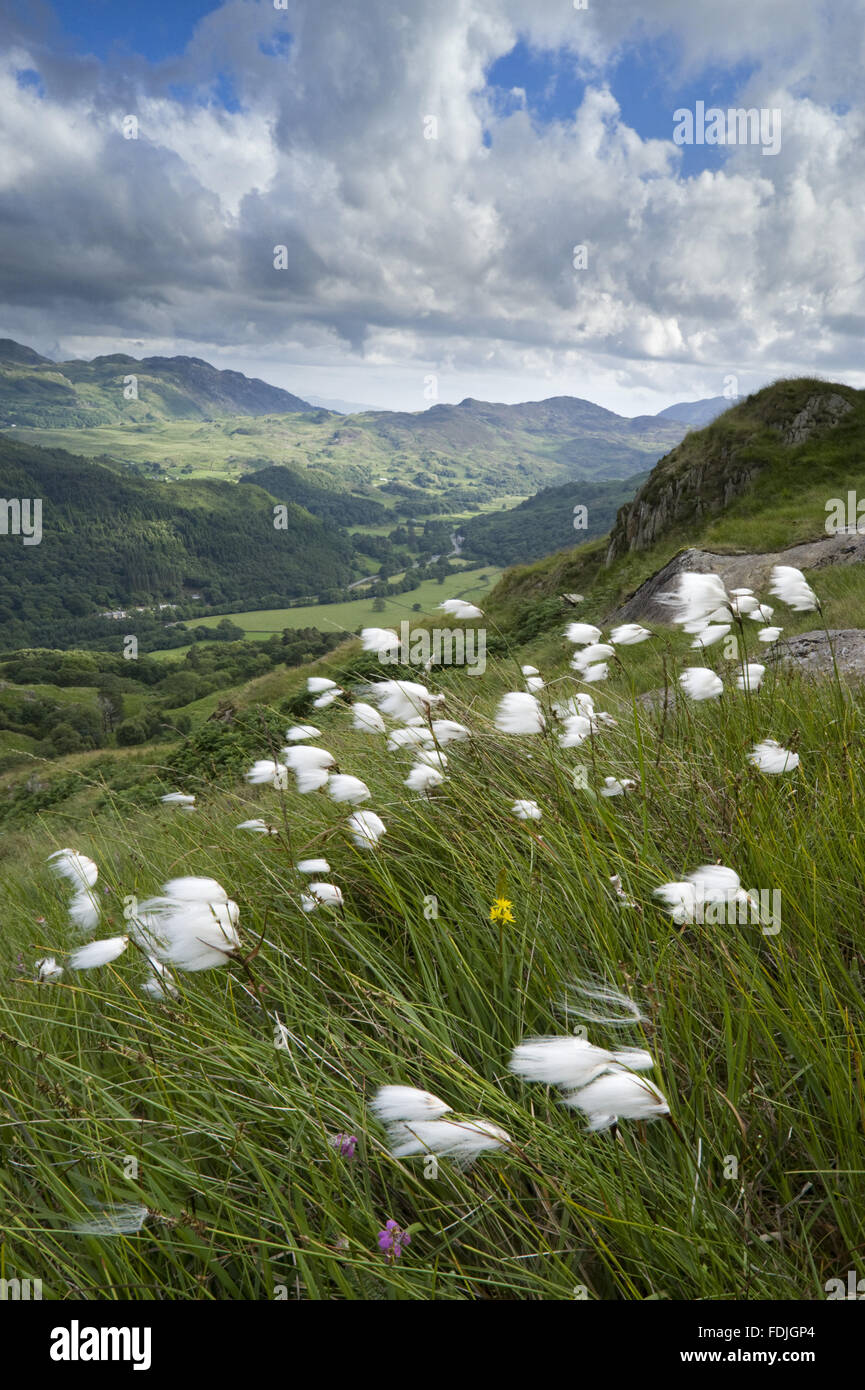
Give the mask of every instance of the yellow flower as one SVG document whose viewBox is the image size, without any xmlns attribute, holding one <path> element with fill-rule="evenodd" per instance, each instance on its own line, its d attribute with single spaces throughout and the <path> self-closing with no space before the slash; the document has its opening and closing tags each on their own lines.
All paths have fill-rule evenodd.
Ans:
<svg viewBox="0 0 865 1390">
<path fill-rule="evenodd" d="M 513 903 L 505 897 L 497 897 L 491 907 L 490 912 L 490 920 L 494 922 L 498 922 L 503 925 L 515 923 L 515 919 L 511 911 Z"/>
</svg>

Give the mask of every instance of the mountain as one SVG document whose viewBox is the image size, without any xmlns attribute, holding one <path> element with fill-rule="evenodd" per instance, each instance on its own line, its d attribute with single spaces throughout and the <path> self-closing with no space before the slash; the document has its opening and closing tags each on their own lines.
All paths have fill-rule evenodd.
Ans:
<svg viewBox="0 0 865 1390">
<path fill-rule="evenodd" d="M 619 508 L 634 496 L 648 474 L 642 473 L 629 479 L 594 482 L 579 480 L 544 489 L 515 507 L 478 515 L 460 525 L 460 553 L 463 558 L 505 566 L 530 562 L 572 546 L 577 541 L 587 541 L 607 534 Z M 585 507 L 585 515 L 575 512 L 578 507 Z"/>
<path fill-rule="evenodd" d="M 357 576 L 350 537 L 289 501 L 286 529 L 274 528 L 274 499 L 259 487 L 223 482 L 158 482 L 113 470 L 60 450 L 45 450 L 0 437 L 0 477 L 6 499 L 41 499 L 41 542 L 30 545 L 8 525 L 8 507 L 0 515 L 5 534 L 0 534 L 0 644 L 4 649 L 37 643 L 56 645 L 101 638 L 118 627 L 99 615 L 101 610 L 193 601 L 223 605 L 243 598 L 255 606 L 283 606 L 287 599 L 317 594 L 323 587 L 341 587 Z"/>
<path fill-rule="evenodd" d="M 0 340 L 0 420 L 3 424 L 55 429 L 176 420 L 200 420 L 232 415 L 254 416 L 314 411 L 315 407 L 291 393 L 235 371 L 223 371 L 196 357 L 149 357 L 140 360 L 125 354 L 101 355 L 89 361 L 54 362 L 9 339 Z"/>
<path fill-rule="evenodd" d="M 656 418 L 673 420 L 695 428 L 700 428 L 708 424 L 719 415 L 731 408 L 732 402 L 723 396 L 719 396 L 690 402 L 682 402 L 674 404 L 657 413 Z"/>
<path fill-rule="evenodd" d="M 579 476 L 598 478 L 623 478 L 645 469 L 647 463 L 682 438 L 683 428 L 679 423 L 643 416 L 632 420 L 577 397 L 554 397 L 542 401 L 517 404 L 494 403 L 468 398 L 456 405 L 437 404 L 422 412 L 376 412 L 359 419 L 350 416 L 341 427 L 361 429 L 398 454 L 408 448 L 424 453 L 431 473 L 436 471 L 436 463 L 477 463 L 483 470 L 482 481 L 496 485 L 524 477 L 529 484 L 549 483 Z"/>
<path fill-rule="evenodd" d="M 399 493 L 409 514 L 430 490 L 444 501 L 444 510 L 458 511 L 506 495 L 521 495 L 574 478 L 627 478 L 648 468 L 684 436 L 685 424 L 648 415 L 630 419 L 573 396 L 513 405 L 466 399 L 457 405 L 439 404 L 418 412 L 369 411 L 348 416 L 323 409 L 282 390 L 191 358 L 134 358 L 120 354 L 84 362 L 55 363 L 12 341 L 0 342 L 0 427 L 28 428 L 28 442 L 169 472 L 201 468 L 237 473 L 279 464 L 325 472 L 337 486 L 410 489 Z M 137 399 L 124 398 L 125 379 L 135 378 Z M 224 417 L 249 416 L 245 422 Z"/>
<path fill-rule="evenodd" d="M 311 394 L 308 398 L 310 404 L 339 414 L 349 415 L 356 414 L 363 414 L 376 411 L 380 408 L 368 404 L 348 401 L 336 398 L 325 398 Z"/>
</svg>

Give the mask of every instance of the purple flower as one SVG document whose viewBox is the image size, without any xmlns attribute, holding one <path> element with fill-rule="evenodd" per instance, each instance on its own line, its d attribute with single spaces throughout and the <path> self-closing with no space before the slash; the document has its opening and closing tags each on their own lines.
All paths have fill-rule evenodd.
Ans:
<svg viewBox="0 0 865 1390">
<path fill-rule="evenodd" d="M 341 1157 L 348 1158 L 354 1158 L 356 1147 L 358 1141 L 357 1136 L 345 1134 L 341 1132 L 332 1136 L 330 1143 Z"/>
<path fill-rule="evenodd" d="M 401 1229 L 396 1220 L 390 1219 L 386 1223 L 384 1229 L 379 1232 L 377 1238 L 379 1250 L 383 1253 L 389 1261 L 394 1261 L 400 1258 L 404 1246 L 408 1246 L 411 1241 L 410 1233 Z"/>
</svg>

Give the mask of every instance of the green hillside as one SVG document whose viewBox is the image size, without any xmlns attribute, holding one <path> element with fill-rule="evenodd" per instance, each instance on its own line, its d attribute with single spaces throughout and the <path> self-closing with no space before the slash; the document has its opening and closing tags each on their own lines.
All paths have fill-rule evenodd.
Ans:
<svg viewBox="0 0 865 1390">
<path fill-rule="evenodd" d="M 759 553 L 826 537 L 827 503 L 852 491 L 865 498 L 865 392 L 815 379 L 780 381 L 747 398 L 701 430 L 692 432 L 655 467 L 634 498 L 620 509 L 610 535 L 508 572 L 492 600 L 501 623 L 523 623 L 529 610 L 546 604 L 552 613 L 562 593 L 577 592 L 586 596 L 585 610 L 596 622 L 614 609 L 685 546 L 730 553 Z M 860 626 L 865 608 L 865 586 L 860 586 L 861 565 L 827 572 L 828 587 L 844 594 L 843 609 L 850 626 Z M 798 620 L 787 614 L 787 626 L 794 629 Z"/>
<path fill-rule="evenodd" d="M 0 646 L 6 649 L 33 644 L 72 645 L 83 637 L 96 638 L 107 629 L 99 611 L 199 600 L 208 606 L 259 599 L 261 606 L 276 606 L 290 598 L 316 594 L 324 581 L 340 589 L 358 574 L 351 538 L 292 503 L 287 503 L 286 529 L 276 529 L 273 498 L 255 486 L 239 488 L 223 481 L 164 484 L 117 472 L 60 450 L 44 450 L 17 443 L 0 437 L 0 474 L 6 499 L 42 499 L 42 540 L 26 546 L 22 535 L 0 534 Z"/>
<path fill-rule="evenodd" d="M 619 508 L 633 497 L 646 475 L 640 474 L 632 478 L 606 482 L 573 481 L 541 491 L 512 508 L 491 511 L 481 516 L 472 517 L 459 528 L 462 539 L 461 554 L 470 559 L 484 560 L 506 566 L 528 562 L 608 533 Z M 585 513 L 577 512 L 580 507 L 585 507 Z"/>
</svg>

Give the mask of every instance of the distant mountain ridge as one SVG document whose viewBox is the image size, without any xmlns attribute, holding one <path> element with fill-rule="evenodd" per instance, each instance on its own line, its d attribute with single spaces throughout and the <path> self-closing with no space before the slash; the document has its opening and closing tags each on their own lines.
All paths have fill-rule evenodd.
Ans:
<svg viewBox="0 0 865 1390">
<path fill-rule="evenodd" d="M 184 356 L 135 358 L 124 353 L 98 356 L 89 361 L 54 362 L 12 339 L 0 339 L 0 422 L 5 425 L 30 426 L 41 428 L 81 428 L 122 423 L 137 423 L 179 419 L 207 419 L 215 416 L 280 414 L 315 411 L 319 409 L 289 392 L 235 371 L 217 369 L 202 359 Z"/>
<path fill-rule="evenodd" d="M 690 402 L 681 402 L 673 404 L 658 412 L 655 418 L 670 419 L 686 424 L 693 428 L 701 428 L 735 405 L 736 399 L 731 400 L 723 396 L 718 396 Z"/>
</svg>

